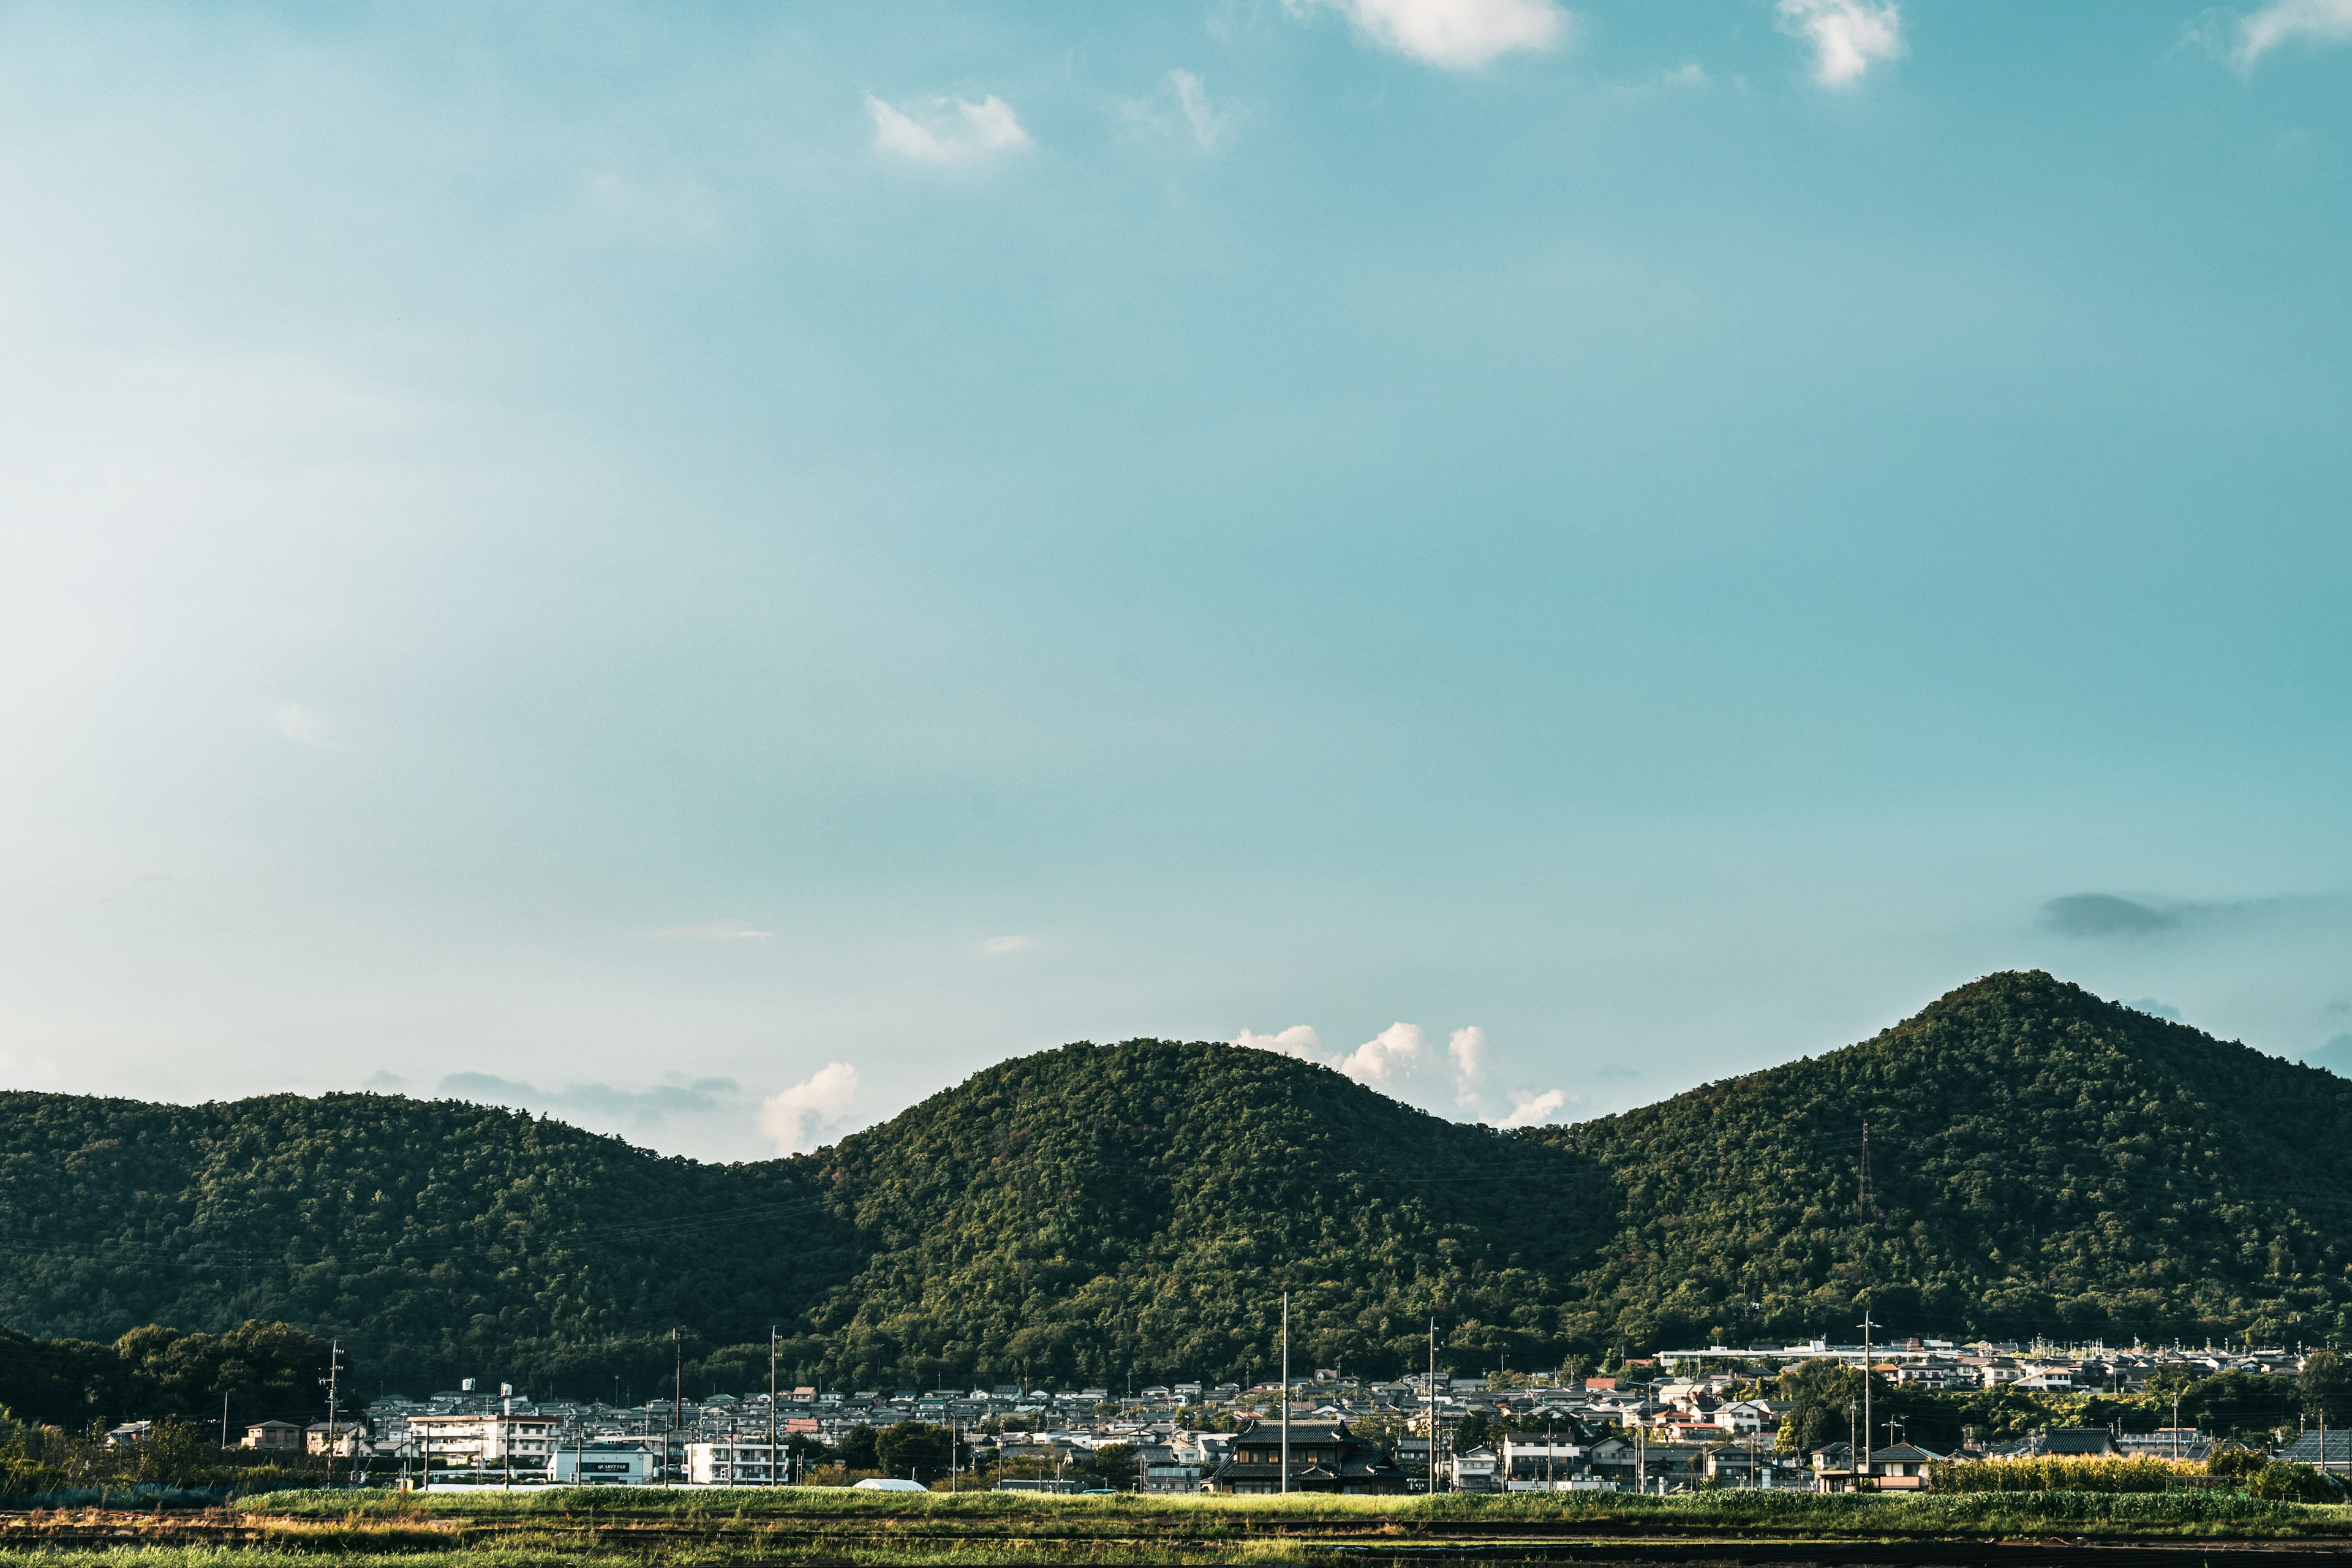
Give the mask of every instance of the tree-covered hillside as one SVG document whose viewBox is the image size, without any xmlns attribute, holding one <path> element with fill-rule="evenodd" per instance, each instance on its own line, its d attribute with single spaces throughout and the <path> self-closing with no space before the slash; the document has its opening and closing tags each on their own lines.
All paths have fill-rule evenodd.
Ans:
<svg viewBox="0 0 2352 1568">
<path fill-rule="evenodd" d="M 1855 1338 L 1864 1303 L 1891 1329 L 2127 1340 L 2250 1333 L 2268 1342 L 2323 1342 L 2344 1331 L 2352 1301 L 2351 1172 L 2341 1153 L 2352 1133 L 2352 1082 L 2118 1005 L 2038 973 L 1998 974 L 1948 994 L 1914 1018 L 1860 1046 L 1704 1088 L 1618 1117 L 1541 1134 L 1606 1166 L 1622 1196 L 1612 1239 L 1580 1280 L 1579 1336 L 1634 1345 L 1717 1335 Z M 1861 1208 L 1862 1127 L 1869 1124 L 1870 1201 Z"/>
<path fill-rule="evenodd" d="M 284 1097 L 189 1108 L 30 1094 L 0 1097 L 0 1320 L 34 1333 L 109 1341 L 142 1323 L 215 1331 L 268 1318 L 344 1337 L 374 1378 L 414 1389 L 468 1373 L 576 1393 L 650 1392 L 670 1368 L 669 1329 L 688 1331 L 689 1388 L 764 1382 L 770 1325 L 782 1335 L 785 1376 L 860 1385 L 1264 1374 L 1282 1290 L 1293 1292 L 1295 1363 L 1400 1370 L 1417 1364 L 1435 1310 L 1450 1364 L 1470 1368 L 1696 1340 L 1850 1335 L 1864 1301 L 1889 1330 L 2324 1340 L 2340 1331 L 2352 1285 L 2336 1232 L 2352 1189 L 2333 1152 L 2352 1131 L 2352 1084 L 2113 1005 L 2042 974 L 2000 974 L 1963 988 L 1876 1039 L 1582 1126 L 1503 1133 L 1425 1115 L 1312 1064 L 1215 1044 L 1077 1045 L 1004 1063 L 820 1154 L 744 1165 L 702 1166 L 508 1110 L 374 1096 Z M 1870 1123 L 1872 1205 L 1859 1204 L 1860 1129 Z"/>
<path fill-rule="evenodd" d="M 1325 1068 L 1228 1046 L 1138 1042 L 1109 1047 L 1082 1045 L 1003 1064 L 843 1144 L 824 1162 L 827 1182 L 845 1194 L 871 1261 L 820 1307 L 803 1348 L 850 1382 L 956 1374 L 1014 1378 L 1267 1374 L 1283 1290 L 1291 1292 L 1295 1364 L 1394 1368 L 1425 1353 L 1427 1321 L 1440 1307 L 1465 1348 L 1556 1342 L 1569 1275 L 1597 1241 L 1603 1215 L 1587 1163 L 1570 1152 L 1431 1116 L 1377 1095 Z"/>
<path fill-rule="evenodd" d="M 396 1384 L 513 1366 L 590 1389 L 618 1372 L 646 1386 L 670 1356 L 648 1342 L 678 1325 L 731 1341 L 766 1335 L 769 1321 L 803 1311 L 859 1261 L 853 1236 L 832 1219 L 804 1163 L 702 1166 L 506 1110 L 371 1095 L 285 1096 L 190 1107 L 14 1092 L 0 1102 L 0 1321 L 36 1333 L 109 1342 L 142 1324 L 221 1331 L 250 1320 L 278 1320 L 343 1336 L 371 1370 Z"/>
</svg>

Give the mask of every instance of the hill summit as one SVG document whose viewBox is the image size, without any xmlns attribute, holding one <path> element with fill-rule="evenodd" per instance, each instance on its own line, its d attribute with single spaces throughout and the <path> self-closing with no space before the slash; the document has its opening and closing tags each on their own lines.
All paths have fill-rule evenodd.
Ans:
<svg viewBox="0 0 2352 1568">
<path fill-rule="evenodd" d="M 584 1392 L 651 1386 L 668 1368 L 667 1330 L 688 1329 L 704 1382 L 737 1387 L 765 1380 L 769 1325 L 779 1325 L 786 1376 L 839 1385 L 1243 1377 L 1266 1371 L 1281 1292 L 1292 1294 L 1295 1362 L 1390 1373 L 1419 1363 L 1434 1317 L 1448 1363 L 1531 1365 L 1679 1342 L 1849 1337 L 1865 1308 L 1890 1331 L 2125 1339 L 2240 1333 L 2290 1342 L 2340 1332 L 2352 1286 L 2336 1233 L 2348 1188 L 2329 1154 L 2352 1130 L 2352 1083 L 2121 1007 L 2036 972 L 1979 979 L 1869 1041 L 1577 1126 L 1500 1131 L 1423 1114 L 1314 1064 L 1215 1043 L 1077 1044 L 1003 1063 L 816 1155 L 723 1167 L 670 1159 L 511 1110 L 378 1096 L 277 1097 L 193 1107 L 24 1093 L 0 1095 L 0 1241 L 16 1265 L 0 1279 L 0 1321 L 37 1333 L 110 1337 L 150 1321 L 209 1331 L 263 1317 L 340 1334 L 395 1383 L 476 1373 Z"/>
</svg>

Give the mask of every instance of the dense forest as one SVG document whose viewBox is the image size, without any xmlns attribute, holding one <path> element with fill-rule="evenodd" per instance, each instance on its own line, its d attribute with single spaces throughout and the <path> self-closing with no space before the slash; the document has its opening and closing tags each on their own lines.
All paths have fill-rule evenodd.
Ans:
<svg viewBox="0 0 2352 1568">
<path fill-rule="evenodd" d="M 226 1423 L 232 1443 L 247 1426 L 274 1418 L 306 1424 L 325 1417 L 331 1342 L 281 1322 L 246 1322 L 217 1335 L 148 1325 L 131 1331 L 110 1345 L 71 1339 L 42 1340 L 0 1329 L 0 1418 L 38 1422 L 75 1432 L 131 1418 L 179 1418 L 208 1427 Z M 339 1362 L 338 1406 L 352 1409 L 340 1396 L 352 1390 L 358 1369 L 347 1353 Z"/>
<path fill-rule="evenodd" d="M 2105 1002 L 2045 975 L 2005 973 L 1969 984 L 1873 1040 L 1580 1126 L 1504 1132 L 1423 1114 L 1314 1064 L 1217 1044 L 1080 1044 L 1004 1063 L 815 1155 L 724 1167 L 665 1157 L 513 1110 L 361 1094 L 182 1107 L 26 1093 L 0 1096 L 0 1320 L 29 1332 L 110 1342 L 145 1323 L 219 1335 L 257 1319 L 342 1337 L 377 1385 L 423 1392 L 467 1373 L 560 1393 L 646 1395 L 671 1374 L 670 1329 L 687 1332 L 688 1393 L 765 1383 L 772 1326 L 787 1379 L 859 1385 L 1246 1376 L 1268 1371 L 1280 1292 L 1292 1292 L 1295 1363 L 1396 1372 L 1423 1360 L 1433 1315 L 1444 1363 L 1472 1371 L 1711 1339 L 1849 1338 L 1865 1306 L 1890 1331 L 2324 1342 L 2341 1332 L 2352 1287 L 2339 1232 L 2352 1184 L 2331 1154 L 2352 1131 L 2352 1083 Z M 1870 1191 L 1859 1183 L 1868 1122 Z"/>
</svg>

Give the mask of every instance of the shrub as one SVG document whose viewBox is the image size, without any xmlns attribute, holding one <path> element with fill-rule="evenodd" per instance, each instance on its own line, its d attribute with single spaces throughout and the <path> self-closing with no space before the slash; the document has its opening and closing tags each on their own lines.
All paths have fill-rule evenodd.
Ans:
<svg viewBox="0 0 2352 1568">
<path fill-rule="evenodd" d="M 2346 1493 L 2344 1482 L 2306 1464 L 2273 1460 L 2253 1472 L 2247 1480 L 2247 1489 L 2259 1499 L 2304 1502 L 2334 1503 L 2344 1500 Z"/>
</svg>

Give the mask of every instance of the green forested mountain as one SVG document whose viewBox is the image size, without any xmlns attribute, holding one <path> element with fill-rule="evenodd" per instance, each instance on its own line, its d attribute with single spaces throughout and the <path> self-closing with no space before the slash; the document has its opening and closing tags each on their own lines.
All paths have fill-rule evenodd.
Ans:
<svg viewBox="0 0 2352 1568">
<path fill-rule="evenodd" d="M 1280 1291 L 1292 1292 L 1296 1363 L 1392 1371 L 1418 1363 L 1435 1312 L 1447 1363 L 1470 1369 L 1698 1339 L 1849 1336 L 1864 1303 L 1890 1330 L 2322 1340 L 2339 1331 L 2352 1288 L 2337 1231 L 2352 1193 L 2338 1151 L 2352 1130 L 2352 1084 L 2109 1004 L 2041 974 L 2000 974 L 1962 988 L 1875 1039 L 1578 1127 L 1499 1132 L 1414 1111 L 1316 1065 L 1215 1044 L 1076 1045 L 1003 1064 L 818 1155 L 742 1165 L 698 1165 L 508 1110 L 374 1096 L 283 1097 L 191 1108 L 32 1094 L 0 1096 L 0 1321 L 34 1333 L 109 1340 L 146 1322 L 216 1331 L 257 1318 L 344 1336 L 371 1385 L 435 1386 L 466 1373 L 568 1392 L 650 1391 L 670 1370 L 669 1329 L 688 1331 L 689 1389 L 763 1382 L 772 1324 L 788 1379 L 858 1385 L 1241 1375 L 1266 1370 Z M 1864 1121 L 1872 1175 L 1866 1211 L 1857 1184 Z"/>
<path fill-rule="evenodd" d="M 1610 1241 L 1579 1277 L 1575 1333 L 1636 1343 L 1715 1332 L 1744 1338 L 1823 1332 L 1851 1340 L 1865 1297 L 1876 1319 L 1900 1328 L 2112 1340 L 2250 1333 L 2268 1342 L 2322 1342 L 2343 1331 L 2352 1298 L 2352 1166 L 2341 1154 L 2352 1131 L 2352 1082 L 2116 1005 L 2038 973 L 1999 974 L 1948 994 L 1914 1018 L 1857 1047 L 1710 1086 L 1624 1115 L 1540 1135 L 1607 1168 L 1618 1205 Z M 1870 1204 L 1861 1212 L 1861 1129 L 1869 1125 Z"/>
</svg>

